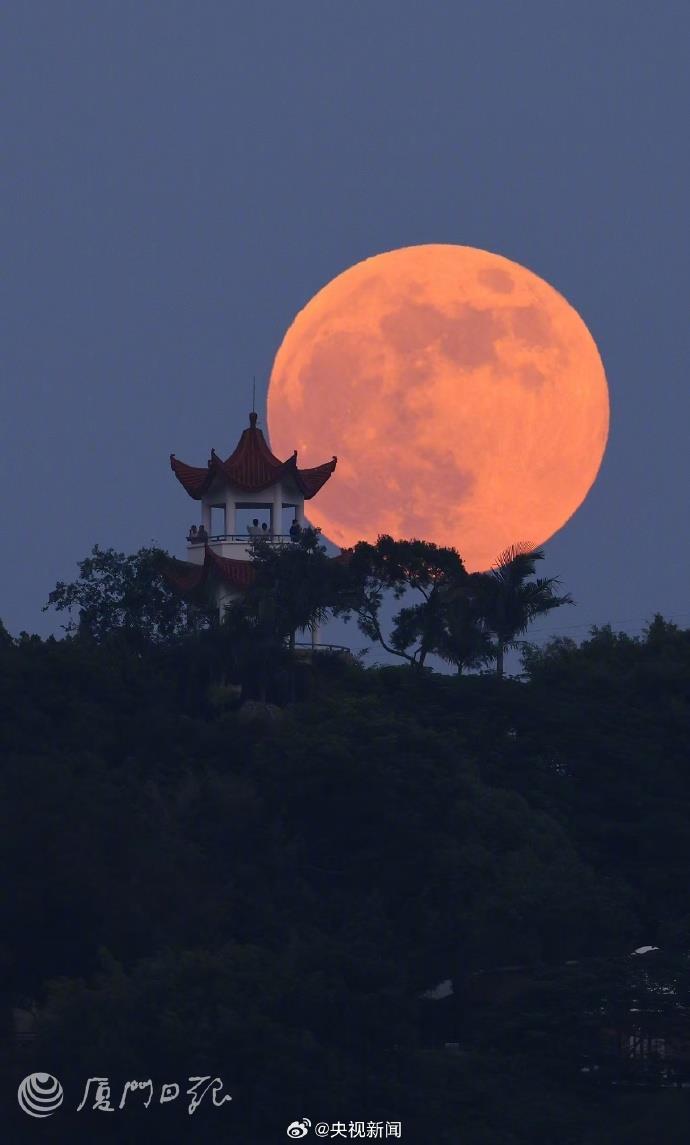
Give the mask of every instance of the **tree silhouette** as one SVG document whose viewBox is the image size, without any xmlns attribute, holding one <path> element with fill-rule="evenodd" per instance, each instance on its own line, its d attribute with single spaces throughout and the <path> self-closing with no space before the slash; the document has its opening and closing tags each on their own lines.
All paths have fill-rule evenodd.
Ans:
<svg viewBox="0 0 690 1145">
<path fill-rule="evenodd" d="M 331 611 L 336 607 L 343 582 L 344 570 L 327 555 L 325 546 L 321 544 L 319 529 L 305 528 L 296 541 L 279 546 L 260 538 L 253 546 L 251 558 L 255 572 L 254 581 L 237 607 L 251 618 L 258 638 L 269 651 L 271 645 L 280 649 L 287 643 L 291 694 L 294 699 L 296 634 L 300 630 L 308 630 L 324 622 Z"/>
<path fill-rule="evenodd" d="M 211 623 L 213 611 L 185 600 L 170 586 L 163 573 L 170 558 L 166 552 L 154 546 L 146 547 L 128 555 L 94 545 L 90 555 L 78 563 L 79 577 L 72 583 L 59 582 L 50 594 L 44 611 L 51 607 L 70 615 L 65 631 L 89 637 L 99 642 L 115 632 L 122 632 L 135 642 L 143 640 L 158 643 L 179 637 L 194 627 L 204 627 Z"/>
<path fill-rule="evenodd" d="M 504 673 L 504 657 L 506 649 L 517 646 L 517 637 L 523 634 L 535 618 L 565 604 L 575 603 L 570 595 L 557 593 L 560 582 L 557 577 L 535 578 L 536 562 L 544 559 L 544 552 L 525 544 L 515 544 L 501 553 L 491 571 L 482 575 L 475 581 L 478 591 L 478 606 L 487 629 L 496 639 L 496 673 L 500 679 Z"/>
<path fill-rule="evenodd" d="M 474 573 L 469 575 L 461 584 L 450 585 L 443 596 L 443 624 L 434 650 L 440 658 L 455 666 L 459 675 L 465 670 L 482 667 L 493 661 L 497 656 L 483 613 L 483 574 Z"/>
<path fill-rule="evenodd" d="M 448 588 L 464 585 L 468 578 L 462 561 L 455 549 L 415 539 L 397 541 L 388 535 L 381 535 L 375 546 L 363 541 L 354 547 L 349 564 L 351 598 L 346 601 L 346 610 L 356 613 L 360 629 L 366 636 L 380 644 L 386 651 L 407 661 L 411 665 L 422 668 L 429 654 L 435 652 L 444 641 L 444 611 Z M 397 600 L 412 592 L 418 597 L 413 604 L 403 606 L 393 619 L 393 626 L 388 639 L 383 632 L 380 613 L 386 591 L 391 591 Z"/>
</svg>

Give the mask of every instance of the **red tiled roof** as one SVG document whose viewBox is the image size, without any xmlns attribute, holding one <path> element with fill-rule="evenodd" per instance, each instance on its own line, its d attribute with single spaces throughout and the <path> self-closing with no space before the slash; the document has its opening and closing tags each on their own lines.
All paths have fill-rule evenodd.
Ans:
<svg viewBox="0 0 690 1145">
<path fill-rule="evenodd" d="M 224 461 L 213 450 L 206 468 L 190 466 L 176 459 L 174 454 L 170 455 L 171 467 L 180 482 L 191 497 L 197 500 L 201 499 L 216 477 L 220 476 L 238 489 L 249 492 L 258 492 L 271 486 L 285 475 L 292 477 L 305 498 L 310 499 L 319 491 L 335 470 L 337 458 L 319 466 L 307 469 L 299 469 L 297 465 L 297 451 L 287 461 L 280 461 L 271 451 L 257 422 L 257 413 L 251 413 L 249 427 L 243 431 L 238 444 L 233 453 Z"/>
<path fill-rule="evenodd" d="M 206 546 L 202 565 L 172 559 L 164 570 L 164 576 L 174 589 L 184 594 L 192 592 L 205 584 L 210 574 L 216 575 L 226 583 L 239 590 L 244 590 L 251 585 L 255 577 L 255 570 L 251 561 L 220 557 L 210 547 Z"/>
</svg>

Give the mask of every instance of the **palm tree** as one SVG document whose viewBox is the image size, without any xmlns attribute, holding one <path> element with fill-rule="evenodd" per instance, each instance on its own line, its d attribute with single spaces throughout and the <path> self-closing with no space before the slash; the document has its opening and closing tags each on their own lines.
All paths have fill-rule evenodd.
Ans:
<svg viewBox="0 0 690 1145">
<path fill-rule="evenodd" d="M 517 637 L 524 633 L 534 619 L 564 604 L 574 604 L 571 594 L 558 594 L 559 578 L 535 578 L 536 562 L 544 559 L 544 551 L 525 544 L 515 544 L 501 553 L 492 569 L 488 573 L 480 574 L 479 587 L 481 613 L 487 629 L 495 637 L 496 671 L 499 678 L 503 676 L 505 650 L 518 644 Z"/>
</svg>

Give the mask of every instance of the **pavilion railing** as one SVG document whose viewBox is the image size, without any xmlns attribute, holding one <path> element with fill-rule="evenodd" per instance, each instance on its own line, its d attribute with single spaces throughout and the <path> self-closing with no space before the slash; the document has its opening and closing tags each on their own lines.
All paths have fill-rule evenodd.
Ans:
<svg viewBox="0 0 690 1145">
<path fill-rule="evenodd" d="M 291 536 L 281 534 L 275 535 L 263 532 L 251 535 L 246 533 L 236 534 L 219 534 L 209 535 L 205 538 L 201 539 L 187 535 L 187 543 L 192 546 L 196 545 L 220 543 L 224 542 L 248 544 L 253 540 L 267 540 L 273 543 L 279 543 L 284 544 L 291 543 Z"/>
</svg>

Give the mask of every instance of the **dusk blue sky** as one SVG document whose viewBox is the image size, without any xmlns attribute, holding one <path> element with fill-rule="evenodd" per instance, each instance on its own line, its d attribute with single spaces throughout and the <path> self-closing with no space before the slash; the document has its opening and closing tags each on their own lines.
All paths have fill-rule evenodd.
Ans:
<svg viewBox="0 0 690 1145">
<path fill-rule="evenodd" d="M 431 0 L 285 0 L 270 3 L 25 0 L 5 3 L 1 29 L 4 162 L 0 491 L 5 548 L 1 569 L 0 615 L 10 631 L 59 632 L 60 618 L 40 611 L 57 579 L 70 579 L 95 542 L 129 552 L 153 541 L 183 557 L 185 531 L 197 512 L 169 470 L 168 453 L 204 465 L 212 445 L 225 456 L 246 423 L 254 373 L 261 419 L 273 354 L 295 314 L 319 288 L 354 262 L 392 248 L 420 243 L 459 243 L 493 250 L 539 273 L 573 304 L 590 328 L 605 363 L 612 399 L 611 437 L 601 473 L 584 506 L 548 545 L 544 573 L 558 573 L 579 604 L 544 621 L 536 631 L 583 636 L 594 621 L 638 632 L 656 610 L 690 626 L 688 500 L 690 462 L 688 148 L 690 4 L 683 2 Z"/>
</svg>

